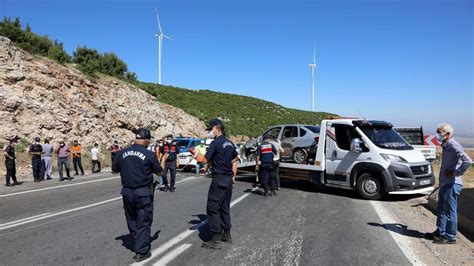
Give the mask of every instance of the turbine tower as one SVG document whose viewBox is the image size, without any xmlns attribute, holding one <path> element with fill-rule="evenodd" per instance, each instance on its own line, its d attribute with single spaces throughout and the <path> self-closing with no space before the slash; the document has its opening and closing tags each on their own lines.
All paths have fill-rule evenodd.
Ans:
<svg viewBox="0 0 474 266">
<path fill-rule="evenodd" d="M 315 75 L 317 71 L 317 69 L 315 57 L 315 45 L 314 43 L 313 50 L 313 60 L 312 64 L 309 64 L 310 69 L 311 67 L 312 86 L 312 95 L 311 99 L 312 105 L 312 110 L 314 113 L 315 109 Z"/>
<path fill-rule="evenodd" d="M 158 33 L 154 34 L 156 35 L 154 36 L 158 38 L 158 83 L 161 84 L 162 84 L 161 80 L 161 65 L 162 57 L 161 59 L 162 52 L 163 38 L 168 38 L 166 39 L 172 40 L 172 39 L 163 33 L 160 22 L 158 12 L 156 7 L 156 15 L 158 26 Z"/>
</svg>

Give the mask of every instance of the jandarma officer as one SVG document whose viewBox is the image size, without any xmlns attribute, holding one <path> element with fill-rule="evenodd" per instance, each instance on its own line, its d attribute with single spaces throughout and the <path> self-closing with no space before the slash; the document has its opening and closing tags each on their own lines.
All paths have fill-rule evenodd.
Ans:
<svg viewBox="0 0 474 266">
<path fill-rule="evenodd" d="M 133 249 L 136 253 L 134 258 L 137 263 L 151 257 L 150 248 L 150 231 L 153 218 L 153 194 L 154 190 L 153 183 L 153 173 L 160 175 L 162 171 L 160 164 L 153 152 L 147 150 L 151 138 L 150 131 L 146 129 L 139 129 L 136 135 L 136 140 L 134 145 L 120 151 L 117 155 L 113 163 L 112 170 L 115 172 L 120 172 L 121 180 L 123 188 L 121 192 L 123 199 L 124 209 L 128 227 L 131 237 L 134 242 L 134 247 Z"/>
<path fill-rule="evenodd" d="M 208 194 L 207 209 L 208 222 L 210 226 L 210 230 L 212 234 L 211 240 L 202 244 L 202 247 L 210 249 L 221 249 L 220 241 L 227 242 L 232 242 L 230 230 L 231 228 L 230 207 L 230 203 L 232 196 L 232 189 L 235 182 L 235 178 L 237 171 L 237 153 L 234 144 L 225 137 L 224 123 L 216 118 L 209 121 L 209 126 L 207 130 L 211 130 L 209 133 L 209 137 L 214 139 L 205 155 L 204 161 L 207 162 L 212 174 L 212 179 Z"/>
</svg>

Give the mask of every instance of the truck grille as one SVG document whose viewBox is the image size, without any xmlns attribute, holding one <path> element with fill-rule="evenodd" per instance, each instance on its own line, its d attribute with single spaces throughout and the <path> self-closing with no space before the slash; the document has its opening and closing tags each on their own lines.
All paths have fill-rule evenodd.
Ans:
<svg viewBox="0 0 474 266">
<path fill-rule="evenodd" d="M 412 166 L 410 167 L 413 174 L 413 175 L 417 176 L 418 175 L 425 175 L 429 173 L 429 165 L 422 165 L 418 166 Z"/>
</svg>

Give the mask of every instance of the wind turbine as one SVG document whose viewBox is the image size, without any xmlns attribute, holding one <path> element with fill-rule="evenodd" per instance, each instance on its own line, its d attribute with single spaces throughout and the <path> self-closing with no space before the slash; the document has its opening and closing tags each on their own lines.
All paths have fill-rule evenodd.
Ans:
<svg viewBox="0 0 474 266">
<path fill-rule="evenodd" d="M 312 83 L 312 95 L 311 99 L 312 103 L 312 110 L 314 113 L 315 109 L 315 74 L 317 73 L 317 69 L 315 57 L 315 45 L 314 43 L 313 50 L 313 63 L 308 65 L 311 69 Z"/>
<path fill-rule="evenodd" d="M 163 38 L 168 38 L 166 39 L 172 40 L 171 38 L 164 34 L 162 30 L 158 13 L 157 8 L 156 9 L 156 15 L 158 26 L 158 28 L 159 32 L 155 34 L 155 38 L 156 36 L 158 39 L 158 83 L 161 84 L 162 84 L 161 79 L 161 56 L 162 52 Z"/>
</svg>

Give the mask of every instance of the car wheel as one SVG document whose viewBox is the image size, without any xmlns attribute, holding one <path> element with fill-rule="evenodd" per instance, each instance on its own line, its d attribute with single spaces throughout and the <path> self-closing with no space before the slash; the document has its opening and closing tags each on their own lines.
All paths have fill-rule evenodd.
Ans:
<svg viewBox="0 0 474 266">
<path fill-rule="evenodd" d="M 306 162 L 308 158 L 308 156 L 306 152 L 304 150 L 300 149 L 296 149 L 293 153 L 293 159 L 296 163 L 301 164 Z"/>
<path fill-rule="evenodd" d="M 357 185 L 357 189 L 358 193 L 362 198 L 370 200 L 377 200 L 381 198 L 384 194 L 384 190 L 383 185 L 377 176 L 374 175 L 369 173 L 364 173 L 358 178 Z"/>
</svg>

